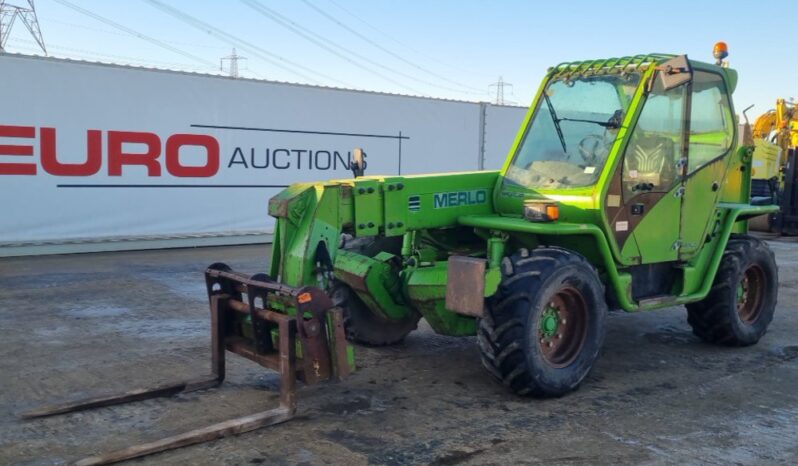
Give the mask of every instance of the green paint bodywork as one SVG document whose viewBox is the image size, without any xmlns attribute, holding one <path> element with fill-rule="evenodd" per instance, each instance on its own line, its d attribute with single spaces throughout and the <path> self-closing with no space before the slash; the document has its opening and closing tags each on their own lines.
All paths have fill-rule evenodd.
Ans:
<svg viewBox="0 0 798 466">
<path fill-rule="evenodd" d="M 420 267 L 406 271 L 404 275 L 406 284 L 405 292 L 413 304 L 437 333 L 453 336 L 467 336 L 476 334 L 476 320 L 472 317 L 462 316 L 445 309 L 445 301 L 447 278 L 447 271 L 446 262 L 439 262 L 432 266 L 426 267 Z"/>
<path fill-rule="evenodd" d="M 446 310 L 445 303 L 449 255 L 457 254 L 486 259 L 485 297 L 493 296 L 500 282 L 502 259 L 522 247 L 557 246 L 581 253 L 595 266 L 615 305 L 630 312 L 698 301 L 707 296 L 731 233 L 746 233 L 748 218 L 777 210 L 776 206 L 750 206 L 751 147 L 732 148 L 693 174 L 683 178 L 657 202 L 621 245 L 618 241 L 604 207 L 613 177 L 621 167 L 624 153 L 647 98 L 650 81 L 656 78 L 656 67 L 674 56 L 670 55 L 645 55 L 561 64 L 550 69 L 536 95 L 501 171 L 492 171 L 406 176 L 372 176 L 318 183 L 302 183 L 291 186 L 270 200 L 269 213 L 277 219 L 270 275 L 291 286 L 312 285 L 329 289 L 331 276 L 350 285 L 373 312 L 390 321 L 421 313 L 437 333 L 449 335 L 474 335 L 477 319 Z M 632 70 L 642 76 L 597 182 L 589 187 L 533 190 L 505 181 L 505 176 L 535 114 L 544 89 L 552 79 Z M 633 300 L 631 266 L 669 262 L 681 272 L 670 295 L 644 300 Z M 339 248 L 342 233 L 356 237 L 401 237 L 401 253 L 385 252 L 369 257 Z M 524 203 L 532 198 L 557 201 L 561 212 L 558 221 L 539 223 L 523 219 Z M 733 70 L 691 60 L 692 69 L 719 73 L 730 93 L 736 87 L 737 75 Z M 690 141 L 713 142 L 729 134 L 693 134 Z"/>
<path fill-rule="evenodd" d="M 392 254 L 383 251 L 372 258 L 353 252 L 344 250 L 337 253 L 334 263 L 335 277 L 352 288 L 371 310 L 386 320 L 400 320 L 408 316 L 408 309 L 402 293 L 402 283 L 401 278 L 390 262 L 397 257 Z"/>
</svg>

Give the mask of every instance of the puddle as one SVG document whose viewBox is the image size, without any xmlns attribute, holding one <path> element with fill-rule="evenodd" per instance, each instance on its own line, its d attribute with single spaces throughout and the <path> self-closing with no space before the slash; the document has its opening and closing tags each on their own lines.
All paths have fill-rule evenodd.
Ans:
<svg viewBox="0 0 798 466">
<path fill-rule="evenodd" d="M 63 311 L 65 314 L 73 317 L 84 318 L 93 318 L 114 317 L 124 315 L 130 312 L 129 308 L 110 306 L 85 306 L 87 307 L 75 308 L 71 308 Z"/>
<path fill-rule="evenodd" d="M 168 289 L 175 294 L 181 297 L 193 300 L 203 300 L 207 299 L 204 277 L 202 273 L 191 272 L 181 273 L 157 272 L 144 272 L 140 274 L 150 280 L 151 280 Z"/>
<path fill-rule="evenodd" d="M 70 327 L 60 326 L 59 327 L 49 328 L 40 328 L 38 327 L 33 329 L 34 335 L 39 336 L 50 338 L 60 336 L 62 336 L 70 331 Z"/>
<path fill-rule="evenodd" d="M 643 334 L 643 337 L 649 342 L 654 343 L 682 345 L 696 342 L 695 338 L 689 330 L 679 328 L 671 326 L 661 326 L 654 332 L 648 332 Z"/>
<path fill-rule="evenodd" d="M 208 319 L 156 319 L 152 320 L 118 320 L 103 322 L 102 327 L 112 332 L 140 338 L 163 340 L 168 339 L 172 340 L 177 339 L 192 339 L 200 337 L 207 337 L 209 334 L 209 324 Z"/>
</svg>

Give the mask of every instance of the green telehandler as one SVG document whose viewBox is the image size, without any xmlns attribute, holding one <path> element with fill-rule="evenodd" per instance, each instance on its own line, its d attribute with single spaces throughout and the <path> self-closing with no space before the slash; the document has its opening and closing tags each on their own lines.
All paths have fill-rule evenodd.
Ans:
<svg viewBox="0 0 798 466">
<path fill-rule="evenodd" d="M 281 372 L 281 407 L 154 442 L 84 460 L 83 465 L 112 462 L 250 430 L 289 419 L 295 413 L 295 378 L 307 384 L 347 375 L 355 368 L 352 342 L 385 346 L 401 341 L 423 317 L 437 334 L 477 337 L 483 363 L 490 374 L 516 394 L 555 398 L 576 389 L 591 369 L 603 344 L 607 312 L 613 308 L 633 312 L 686 304 L 688 321 L 697 337 L 714 344 L 741 346 L 757 343 L 773 318 L 779 281 L 774 256 L 765 243 L 747 234 L 747 219 L 778 210 L 774 205 L 751 205 L 750 196 L 752 146 L 737 147 L 737 124 L 731 97 L 738 75 L 728 67 L 688 60 L 686 56 L 651 54 L 627 57 L 563 63 L 548 70 L 501 171 L 402 176 L 363 176 L 363 158 L 356 150 L 353 179 L 292 185 L 269 201 L 269 214 L 277 219 L 269 273 L 247 277 L 218 262 L 205 271 L 213 326 L 212 374 L 209 378 L 58 405 L 26 413 L 33 417 L 206 388 L 224 380 L 224 354 L 228 350 Z"/>
</svg>

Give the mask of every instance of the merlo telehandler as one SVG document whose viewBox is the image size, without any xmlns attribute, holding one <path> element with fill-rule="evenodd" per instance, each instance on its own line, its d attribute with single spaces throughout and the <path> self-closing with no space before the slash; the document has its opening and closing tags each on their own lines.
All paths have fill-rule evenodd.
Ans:
<svg viewBox="0 0 798 466">
<path fill-rule="evenodd" d="M 206 271 L 213 327 L 213 375 L 206 380 L 191 381 L 41 409 L 27 414 L 39 416 L 204 388 L 223 381 L 225 351 L 234 352 L 282 373 L 281 407 L 148 444 L 84 460 L 84 465 L 116 461 L 258 428 L 291 418 L 295 409 L 294 378 L 307 383 L 347 375 L 354 367 L 354 352 L 346 340 L 371 345 L 388 345 L 401 341 L 423 317 L 438 334 L 477 337 L 483 363 L 490 374 L 516 394 L 544 397 L 561 396 L 577 388 L 593 366 L 605 337 L 606 315 L 611 308 L 634 312 L 685 304 L 692 331 L 705 342 L 734 346 L 754 345 L 766 331 L 776 306 L 778 279 L 774 256 L 765 243 L 746 234 L 748 218 L 776 211 L 776 206 L 750 204 L 751 146 L 737 147 L 737 123 L 731 97 L 738 74 L 727 67 L 689 60 L 684 56 L 653 54 L 565 63 L 549 68 L 501 171 L 404 176 L 358 176 L 353 179 L 292 185 L 269 201 L 269 214 L 277 219 L 269 273 L 246 277 L 216 263 Z M 362 161 L 356 156 L 355 173 L 362 175 Z"/>
</svg>

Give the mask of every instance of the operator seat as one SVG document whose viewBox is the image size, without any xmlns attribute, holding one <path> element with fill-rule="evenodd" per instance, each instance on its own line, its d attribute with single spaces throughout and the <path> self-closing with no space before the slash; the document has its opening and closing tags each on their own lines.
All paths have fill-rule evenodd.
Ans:
<svg viewBox="0 0 798 466">
<path fill-rule="evenodd" d="M 632 137 L 624 158 L 623 182 L 627 192 L 633 195 L 641 191 L 632 188 L 644 184 L 653 185 L 647 191 L 653 190 L 658 191 L 668 190 L 673 184 L 676 178 L 676 163 L 675 144 L 671 138 L 655 134 L 644 134 L 638 131 Z"/>
</svg>

